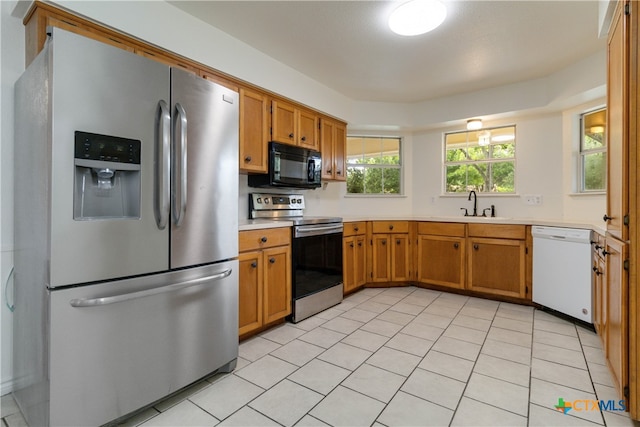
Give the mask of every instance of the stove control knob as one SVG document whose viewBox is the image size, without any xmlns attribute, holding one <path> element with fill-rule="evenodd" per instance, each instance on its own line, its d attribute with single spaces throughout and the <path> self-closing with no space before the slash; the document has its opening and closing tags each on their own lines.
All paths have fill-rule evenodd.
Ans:
<svg viewBox="0 0 640 427">
<path fill-rule="evenodd" d="M 264 198 L 264 203 L 267 204 L 271 203 L 270 202 L 270 199 L 267 197 Z"/>
<path fill-rule="evenodd" d="M 302 199 L 297 199 L 297 203 L 302 203 Z"/>
<path fill-rule="evenodd" d="M 262 198 L 258 197 L 256 200 L 257 205 L 258 204 L 261 204 L 262 202 Z"/>
</svg>

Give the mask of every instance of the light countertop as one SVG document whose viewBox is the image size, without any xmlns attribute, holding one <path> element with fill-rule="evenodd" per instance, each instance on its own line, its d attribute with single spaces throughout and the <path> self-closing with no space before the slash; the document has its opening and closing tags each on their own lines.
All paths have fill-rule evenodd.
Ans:
<svg viewBox="0 0 640 427">
<path fill-rule="evenodd" d="M 255 220 L 241 220 L 239 223 L 239 231 L 243 231 L 263 229 L 274 228 L 289 227 L 293 226 L 293 222 L 280 220 L 276 221 L 265 219 L 257 219 Z"/>
</svg>

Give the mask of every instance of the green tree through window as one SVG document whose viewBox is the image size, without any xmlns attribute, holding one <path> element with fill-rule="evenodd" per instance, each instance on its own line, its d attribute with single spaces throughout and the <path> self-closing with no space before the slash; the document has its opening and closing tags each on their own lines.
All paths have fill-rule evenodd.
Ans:
<svg viewBox="0 0 640 427">
<path fill-rule="evenodd" d="M 506 127 L 494 128 L 473 131 L 454 132 L 445 134 L 445 157 L 444 161 L 445 175 L 445 193 L 465 193 L 471 190 L 479 192 L 506 193 L 515 193 L 515 125 Z"/>
<path fill-rule="evenodd" d="M 347 193 L 352 194 L 402 194 L 402 174 L 400 150 L 401 140 L 397 137 L 359 137 L 349 136 L 347 140 Z"/>
</svg>

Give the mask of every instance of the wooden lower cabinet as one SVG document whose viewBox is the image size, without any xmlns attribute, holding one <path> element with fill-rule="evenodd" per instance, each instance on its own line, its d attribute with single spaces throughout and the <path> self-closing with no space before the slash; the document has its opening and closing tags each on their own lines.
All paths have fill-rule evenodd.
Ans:
<svg viewBox="0 0 640 427">
<path fill-rule="evenodd" d="M 372 282 L 398 282 L 410 280 L 409 273 L 410 264 L 409 241 L 409 234 L 374 234 L 372 238 L 372 256 L 373 260 L 372 273 Z"/>
<path fill-rule="evenodd" d="M 276 229 L 240 232 L 239 277 L 239 335 L 241 336 L 259 329 L 263 326 L 286 317 L 291 313 L 291 257 L 290 234 L 289 227 Z"/>
<path fill-rule="evenodd" d="M 614 384 L 619 396 L 625 396 L 628 384 L 629 350 L 628 295 L 629 291 L 628 286 L 629 281 L 628 271 L 625 265 L 628 255 L 628 244 L 607 236 L 604 252 L 606 267 L 606 286 L 604 290 L 604 316 L 605 356 L 614 380 Z"/>
<path fill-rule="evenodd" d="M 347 293 L 365 284 L 366 282 L 366 236 L 361 235 L 346 237 L 343 240 L 343 274 L 344 292 Z"/>
<path fill-rule="evenodd" d="M 419 282 L 427 283 L 461 289 L 465 287 L 465 237 L 458 237 L 423 235 L 418 235 L 418 242 L 417 273 Z"/>
<path fill-rule="evenodd" d="M 468 264 L 467 268 L 468 278 L 468 289 L 480 292 L 524 299 L 527 293 L 525 278 L 526 246 L 524 240 L 478 238 L 468 238 Z"/>
</svg>

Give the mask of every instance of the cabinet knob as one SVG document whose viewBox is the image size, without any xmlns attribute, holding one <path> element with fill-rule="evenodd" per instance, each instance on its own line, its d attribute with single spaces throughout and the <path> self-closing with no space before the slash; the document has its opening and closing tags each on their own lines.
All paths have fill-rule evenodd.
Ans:
<svg viewBox="0 0 640 427">
<path fill-rule="evenodd" d="M 354 247 L 354 244 L 352 243 L 351 242 L 349 246 L 352 248 Z"/>
<path fill-rule="evenodd" d="M 265 236 L 261 237 L 260 241 L 263 243 L 266 243 L 268 239 L 266 238 L 268 237 Z"/>
<path fill-rule="evenodd" d="M 610 220 L 614 218 L 607 215 L 606 213 L 603 217 L 603 221 L 606 222 L 610 221 Z"/>
<path fill-rule="evenodd" d="M 609 255 L 610 254 L 612 253 L 609 251 L 607 251 L 603 249 L 602 251 L 602 255 L 605 256 Z"/>
<path fill-rule="evenodd" d="M 396 242 L 397 245 L 400 245 L 401 241 L 400 239 L 397 239 Z"/>
<path fill-rule="evenodd" d="M 454 243 L 454 245 L 453 245 L 455 249 L 458 249 L 459 248 L 459 244 L 458 243 Z"/>
<path fill-rule="evenodd" d="M 257 263 L 258 262 L 254 261 L 251 263 L 251 267 L 253 268 L 256 268 L 257 267 Z"/>
<path fill-rule="evenodd" d="M 359 231 L 359 227 L 356 226 L 353 228 L 355 232 L 358 232 Z"/>
<path fill-rule="evenodd" d="M 389 225 L 389 230 L 393 230 L 394 226 L 393 225 Z"/>
<path fill-rule="evenodd" d="M 301 139 L 303 142 L 306 141 L 306 136 L 302 136 Z"/>
<path fill-rule="evenodd" d="M 341 171 L 339 169 L 336 173 L 337 175 L 341 175 Z"/>
<path fill-rule="evenodd" d="M 289 138 L 293 138 L 294 136 L 293 132 L 292 134 L 291 132 L 289 135 Z"/>
<path fill-rule="evenodd" d="M 358 246 L 361 247 L 362 246 L 362 242 L 358 242 Z"/>
<path fill-rule="evenodd" d="M 251 156 L 246 156 L 244 160 L 246 161 L 244 162 L 251 162 L 252 158 Z"/>
<path fill-rule="evenodd" d="M 382 240 L 381 243 L 382 245 L 386 245 L 386 239 L 384 240 Z"/>
<path fill-rule="evenodd" d="M 328 174 L 332 173 L 332 169 L 327 169 L 326 172 Z"/>
<path fill-rule="evenodd" d="M 473 247 L 474 250 L 479 250 L 479 246 L 478 244 L 474 244 Z"/>
<path fill-rule="evenodd" d="M 272 264 L 274 264 L 276 261 L 277 260 L 273 257 L 269 259 L 269 262 Z"/>
</svg>

